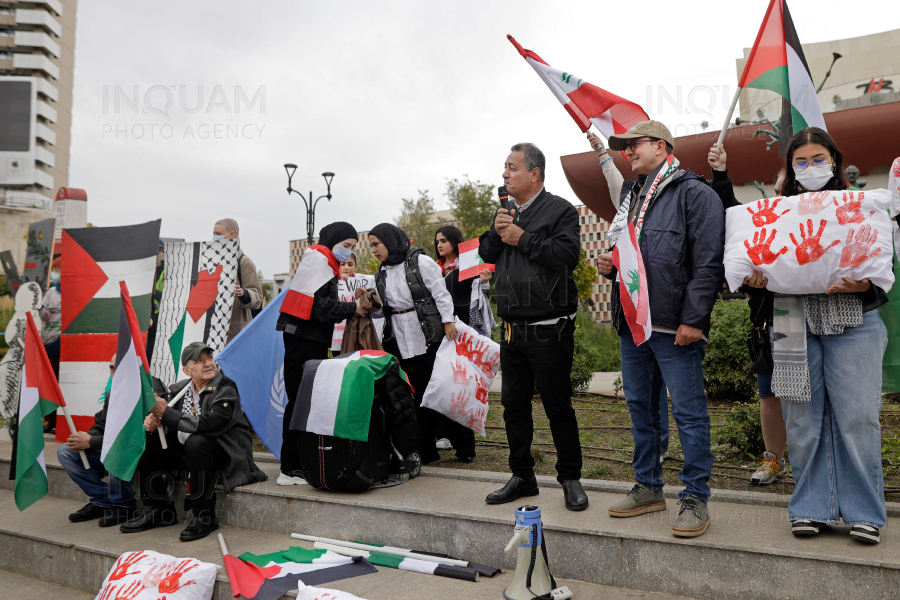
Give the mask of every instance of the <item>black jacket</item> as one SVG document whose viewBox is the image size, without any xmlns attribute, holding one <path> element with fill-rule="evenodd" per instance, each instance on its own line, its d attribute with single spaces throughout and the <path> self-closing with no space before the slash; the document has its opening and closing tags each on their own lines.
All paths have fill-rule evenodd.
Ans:
<svg viewBox="0 0 900 600">
<path fill-rule="evenodd" d="M 284 332 L 318 343 L 331 346 L 335 324 L 344 320 L 354 315 L 357 307 L 355 302 L 342 302 L 339 297 L 337 277 L 334 277 L 318 289 L 315 293 L 310 316 L 308 320 L 298 318 L 286 313 L 280 313 L 275 330 Z"/>
<path fill-rule="evenodd" d="M 515 223 L 524 230 L 516 247 L 504 243 L 492 224 L 491 229 L 480 236 L 479 254 L 485 262 L 496 264 L 496 296 L 499 316 L 506 322 L 519 323 L 539 321 L 571 315 L 577 311 L 578 299 L 573 273 L 580 257 L 580 230 L 578 213 L 574 206 L 564 199 L 548 192 L 545 188 Z"/>
<path fill-rule="evenodd" d="M 675 330 L 683 323 L 709 333 L 710 317 L 724 274 L 725 218 L 721 200 L 702 177 L 687 170 L 669 183 L 652 203 L 646 214 L 639 244 L 646 272 L 652 325 Z M 613 324 L 620 336 L 627 328 L 619 296 L 619 285 L 612 285 Z M 625 181 L 622 189 L 621 202 L 625 202 L 635 182 Z M 612 280 L 617 272 L 614 268 L 607 278 Z"/>
</svg>

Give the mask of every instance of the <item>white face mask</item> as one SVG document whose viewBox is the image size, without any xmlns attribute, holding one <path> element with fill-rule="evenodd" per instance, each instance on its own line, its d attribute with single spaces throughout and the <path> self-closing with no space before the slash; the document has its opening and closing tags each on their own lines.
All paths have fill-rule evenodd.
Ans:
<svg viewBox="0 0 900 600">
<path fill-rule="evenodd" d="M 825 165 L 818 167 L 810 165 L 804 171 L 795 172 L 795 178 L 806 190 L 813 191 L 821 190 L 833 176 L 833 165 Z"/>
</svg>

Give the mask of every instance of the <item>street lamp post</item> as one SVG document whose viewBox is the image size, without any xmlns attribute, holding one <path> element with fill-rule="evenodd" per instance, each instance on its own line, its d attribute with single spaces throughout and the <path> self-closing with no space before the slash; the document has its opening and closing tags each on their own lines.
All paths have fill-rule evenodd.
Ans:
<svg viewBox="0 0 900 600">
<path fill-rule="evenodd" d="M 330 186 L 335 173 L 330 172 L 321 173 L 326 182 L 327 193 L 313 200 L 313 194 L 310 190 L 308 202 L 306 196 L 297 190 L 292 188 L 291 184 L 292 178 L 297 168 L 296 164 L 287 163 L 284 166 L 288 176 L 288 183 L 287 192 L 299 194 L 303 200 L 306 209 L 307 223 L 307 235 L 308 247 L 313 244 L 315 229 L 315 209 L 319 201 L 323 198 L 331 199 Z"/>
</svg>

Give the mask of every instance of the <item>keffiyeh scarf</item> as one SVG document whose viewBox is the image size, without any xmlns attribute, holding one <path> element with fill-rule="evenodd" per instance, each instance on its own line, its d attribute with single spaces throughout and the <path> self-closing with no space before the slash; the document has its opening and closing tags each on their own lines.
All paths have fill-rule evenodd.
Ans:
<svg viewBox="0 0 900 600">
<path fill-rule="evenodd" d="M 663 189 L 677 176 L 684 172 L 678 169 L 680 161 L 673 155 L 669 155 L 664 166 L 650 185 L 644 201 L 639 211 L 635 228 L 635 232 L 639 240 L 646 213 L 653 200 L 660 195 Z M 620 236 L 628 227 L 628 219 L 631 208 L 639 199 L 639 194 L 641 187 L 636 184 L 631 187 L 627 197 L 621 203 L 607 235 L 610 249 L 614 248 Z"/>
<path fill-rule="evenodd" d="M 469 308 L 470 326 L 480 334 L 489 337 L 492 329 L 496 324 L 487 295 L 487 291 L 489 288 L 489 283 L 483 283 L 476 277 L 473 281 Z"/>
<path fill-rule="evenodd" d="M 811 392 L 806 330 L 808 324 L 810 332 L 815 335 L 840 335 L 846 327 L 857 327 L 863 323 L 862 304 L 859 298 L 852 294 L 837 293 L 799 296 L 774 295 L 773 324 L 770 331 L 774 368 L 772 375 L 772 392 L 780 398 L 797 403 L 811 402 Z"/>
</svg>

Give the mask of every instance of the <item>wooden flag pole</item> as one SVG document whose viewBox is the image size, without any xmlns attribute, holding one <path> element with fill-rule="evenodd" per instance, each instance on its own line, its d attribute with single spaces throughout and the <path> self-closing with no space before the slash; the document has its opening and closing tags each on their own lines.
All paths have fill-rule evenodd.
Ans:
<svg viewBox="0 0 900 600">
<path fill-rule="evenodd" d="M 717 148 L 721 151 L 723 142 L 730 124 L 731 119 L 740 95 L 742 88 L 738 87 L 736 91 L 731 104 L 717 142 Z"/>
<path fill-rule="evenodd" d="M 184 397 L 184 396 L 188 390 L 188 387 L 193 384 L 189 381 L 179 393 L 170 401 L 169 400 L 168 406 L 171 407 Z M 160 439 L 162 449 L 167 449 L 167 443 L 163 429 L 161 424 L 157 429 Z M 219 534 L 220 539 L 222 534 Z"/>
<path fill-rule="evenodd" d="M 77 432 L 72 419 L 68 411 L 67 407 L 64 405 L 60 407 L 62 410 L 68 426 L 69 430 L 73 434 Z M 89 462 L 84 451 L 83 450 L 78 452 L 81 457 L 84 468 L 86 469 L 91 469 Z"/>
<path fill-rule="evenodd" d="M 443 564 L 447 564 L 460 567 L 469 567 L 469 562 L 447 558 L 443 558 L 395 549 L 352 542 L 293 533 L 292 532 L 291 537 L 297 539 L 313 542 L 317 542 L 361 550 L 369 552 L 376 552 Z"/>
</svg>

